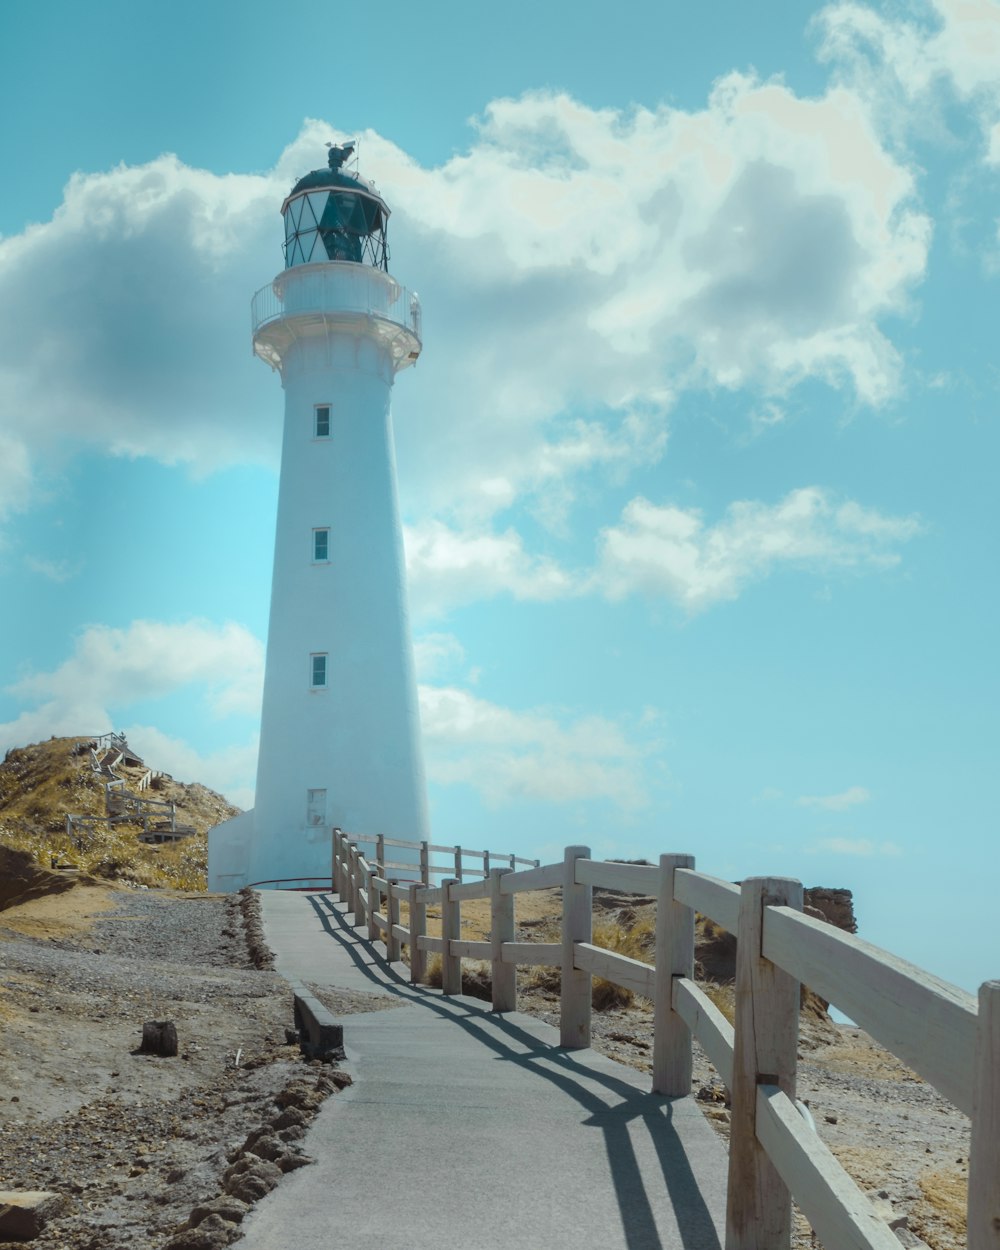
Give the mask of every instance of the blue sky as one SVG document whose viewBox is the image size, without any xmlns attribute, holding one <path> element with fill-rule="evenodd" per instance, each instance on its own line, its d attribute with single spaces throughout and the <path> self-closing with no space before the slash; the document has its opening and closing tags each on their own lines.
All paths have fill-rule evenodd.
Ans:
<svg viewBox="0 0 1000 1250">
<path fill-rule="evenodd" d="M 606 6 L 507 4 L 502 22 L 481 5 L 386 5 L 364 22 L 321 4 L 130 3 L 6 9 L 0 55 L 8 125 L 0 135 L 0 559 L 0 746 L 121 727 L 154 764 L 251 803 L 283 404 L 278 380 L 250 354 L 249 299 L 281 267 L 279 203 L 298 175 L 323 164 L 327 139 L 359 138 L 360 166 L 390 201 L 391 270 L 424 301 L 424 354 L 393 394 L 398 459 L 434 838 L 552 858 L 570 841 L 622 857 L 690 850 L 704 870 L 730 878 L 769 873 L 854 889 L 863 935 L 969 988 L 1000 972 L 1000 914 L 995 904 L 998 373 L 995 324 L 1000 285 L 1000 6 L 993 0 L 814 5 L 639 3 L 610 20 Z"/>
</svg>

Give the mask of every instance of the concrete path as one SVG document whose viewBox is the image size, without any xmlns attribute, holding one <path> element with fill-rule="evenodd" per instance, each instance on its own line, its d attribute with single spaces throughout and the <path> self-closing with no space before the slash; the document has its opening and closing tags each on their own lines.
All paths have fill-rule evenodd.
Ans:
<svg viewBox="0 0 1000 1250">
<path fill-rule="evenodd" d="M 556 1030 L 523 1013 L 493 1014 L 486 1002 L 407 985 L 403 964 L 389 970 L 375 959 L 332 895 L 264 891 L 265 932 L 281 973 L 306 982 L 393 996 L 399 1007 L 343 1017 L 348 1064 L 356 1083 L 327 1101 L 302 1145 L 318 1162 L 291 1174 L 255 1208 L 244 1224 L 243 1250 L 279 1250 L 296 1246 L 347 1249 L 563 1250 L 721 1249 L 723 1239 L 726 1151 L 691 1098 L 671 1100 L 648 1094 L 649 1077 L 590 1051 L 561 1051 Z"/>
</svg>

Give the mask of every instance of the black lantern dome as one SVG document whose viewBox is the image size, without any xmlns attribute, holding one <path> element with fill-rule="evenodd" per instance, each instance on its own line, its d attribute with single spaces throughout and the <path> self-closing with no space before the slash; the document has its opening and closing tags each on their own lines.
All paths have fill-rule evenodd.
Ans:
<svg viewBox="0 0 1000 1250">
<path fill-rule="evenodd" d="M 327 169 L 312 171 L 297 182 L 282 206 L 285 228 L 285 267 L 334 261 L 367 264 L 384 271 L 388 270 L 386 227 L 389 210 L 374 185 L 343 169 L 343 165 L 354 149 L 354 143 L 341 146 L 330 145 Z"/>
</svg>

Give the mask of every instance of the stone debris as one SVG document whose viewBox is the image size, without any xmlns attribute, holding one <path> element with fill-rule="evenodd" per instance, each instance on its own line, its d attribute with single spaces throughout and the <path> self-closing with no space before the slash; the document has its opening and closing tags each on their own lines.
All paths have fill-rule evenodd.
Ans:
<svg viewBox="0 0 1000 1250">
<path fill-rule="evenodd" d="M 8 1241 L 30 1241 L 40 1234 L 48 1220 L 60 1214 L 68 1203 L 65 1197 L 49 1191 L 0 1191 L 0 1239 Z"/>
</svg>

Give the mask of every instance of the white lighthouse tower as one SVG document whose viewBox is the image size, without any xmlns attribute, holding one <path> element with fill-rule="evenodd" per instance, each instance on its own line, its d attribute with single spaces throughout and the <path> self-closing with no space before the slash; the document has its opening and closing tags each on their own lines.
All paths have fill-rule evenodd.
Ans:
<svg viewBox="0 0 1000 1250">
<path fill-rule="evenodd" d="M 285 395 L 285 414 L 255 809 L 211 830 L 209 852 L 209 889 L 225 890 L 259 882 L 305 883 L 330 875 L 331 829 L 419 840 L 428 838 L 427 805 L 408 615 L 390 405 L 394 374 L 415 362 L 421 350 L 419 301 L 388 274 L 387 206 L 373 185 L 343 167 L 354 146 L 330 147 L 329 167 L 299 179 L 283 204 L 285 269 L 253 299 L 253 347 L 259 357 L 280 373 Z"/>
</svg>

